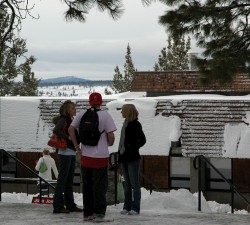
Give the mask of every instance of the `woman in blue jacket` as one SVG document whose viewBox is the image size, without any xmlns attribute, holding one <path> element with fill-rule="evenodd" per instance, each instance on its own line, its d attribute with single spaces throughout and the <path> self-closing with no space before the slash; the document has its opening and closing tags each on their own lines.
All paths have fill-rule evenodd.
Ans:
<svg viewBox="0 0 250 225">
<path fill-rule="evenodd" d="M 142 129 L 141 123 L 138 120 L 138 112 L 136 108 L 133 104 L 124 104 L 121 111 L 123 118 L 125 118 L 121 132 L 118 153 L 119 158 L 118 159 L 121 164 L 124 178 L 124 194 L 125 196 L 123 209 L 120 214 L 138 215 L 140 212 L 141 190 L 139 178 L 140 157 L 139 150 L 146 142 L 146 138 Z"/>
</svg>

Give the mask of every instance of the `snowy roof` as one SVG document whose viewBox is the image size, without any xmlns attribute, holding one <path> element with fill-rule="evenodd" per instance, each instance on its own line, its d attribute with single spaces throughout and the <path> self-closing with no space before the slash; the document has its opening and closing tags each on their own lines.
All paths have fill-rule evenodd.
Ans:
<svg viewBox="0 0 250 225">
<path fill-rule="evenodd" d="M 123 120 L 120 109 L 122 105 L 129 102 L 135 104 L 139 112 L 139 120 L 142 124 L 147 139 L 147 143 L 141 148 L 140 153 L 143 155 L 159 155 L 168 156 L 171 148 L 171 142 L 177 142 L 181 136 L 183 156 L 194 156 L 198 154 L 202 154 L 211 157 L 250 158 L 250 152 L 248 148 L 250 145 L 249 130 L 250 95 L 244 96 L 199 95 L 184 95 L 153 97 L 145 97 L 145 92 L 135 93 L 127 92 L 119 95 L 103 96 L 104 101 L 103 108 L 108 109 L 114 120 L 118 129 L 115 133 L 116 140 L 114 146 L 110 147 L 110 152 L 116 152 L 118 147 L 120 132 Z M 67 99 L 55 97 L 51 98 L 47 97 L 0 97 L 0 148 L 10 151 L 26 151 L 30 152 L 35 151 L 39 152 L 48 147 L 47 142 L 50 135 L 52 127 L 51 120 L 53 116 L 57 115 L 61 103 Z M 68 98 L 76 102 L 78 111 L 88 107 L 88 96 L 78 98 L 74 97 Z"/>
</svg>

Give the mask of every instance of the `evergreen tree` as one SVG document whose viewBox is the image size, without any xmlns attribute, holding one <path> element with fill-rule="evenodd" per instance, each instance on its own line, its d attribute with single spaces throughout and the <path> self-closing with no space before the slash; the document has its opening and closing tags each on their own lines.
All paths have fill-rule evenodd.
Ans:
<svg viewBox="0 0 250 225">
<path fill-rule="evenodd" d="M 125 58 L 126 62 L 125 60 L 124 69 L 124 90 L 127 91 L 131 90 L 131 85 L 134 75 L 134 74 L 136 71 L 136 70 L 133 63 L 131 56 L 131 50 L 129 44 L 128 44 L 127 48 L 127 52 Z"/>
<path fill-rule="evenodd" d="M 204 63 L 204 59 L 197 59 L 197 64 L 204 77 L 211 81 L 216 80 L 221 82 L 230 81 L 233 76 L 237 73 L 242 72 L 250 73 L 250 29 L 249 22 L 250 6 L 249 1 L 243 0 L 219 0 L 215 1 L 209 0 L 202 1 L 198 0 L 189 1 L 183 0 L 164 0 L 163 2 L 168 6 L 172 7 L 172 10 L 168 10 L 164 15 L 160 17 L 160 23 L 167 27 L 168 30 L 174 38 L 187 34 L 193 34 L 197 41 L 197 45 L 204 49 L 204 55 L 206 63 Z"/>
<path fill-rule="evenodd" d="M 165 47 L 161 50 L 161 53 L 158 58 L 158 62 L 156 64 L 155 62 L 154 70 L 157 71 L 180 71 L 187 70 L 189 69 L 188 64 L 189 60 L 187 52 L 191 49 L 190 44 L 190 37 L 188 37 L 188 39 L 185 43 L 185 39 L 184 37 L 173 40 L 169 35 L 168 40 L 168 42 L 167 51 Z"/>
<path fill-rule="evenodd" d="M 167 52 L 165 46 L 161 51 L 161 55 L 158 56 L 158 63 L 155 63 L 154 70 L 157 71 L 168 71 L 169 69 L 168 65 L 169 65 L 167 57 Z"/>
<path fill-rule="evenodd" d="M 124 91 L 123 76 L 120 72 L 119 68 L 117 65 L 115 68 L 115 73 L 113 77 L 112 85 L 112 89 L 116 92 L 114 93 L 120 93 Z"/>
<path fill-rule="evenodd" d="M 25 55 L 26 51 L 27 52 L 25 40 L 16 37 L 12 31 L 7 35 L 5 40 L 6 40 L 2 46 L 1 56 L 0 61 L 0 96 L 11 95 L 15 95 L 30 96 L 35 95 L 39 80 L 34 78 L 34 73 L 31 72 L 31 65 L 35 62 L 35 58 L 31 55 L 28 59 Z M 4 10 L 0 15 L 0 37 L 1 41 L 5 33 L 8 28 L 8 24 L 9 16 L 7 13 L 3 14 Z M 14 82 L 18 75 L 23 77 L 23 82 L 18 83 Z"/>
<path fill-rule="evenodd" d="M 124 77 L 121 73 L 118 66 L 116 66 L 115 71 L 115 73 L 113 77 L 112 88 L 115 92 L 115 93 L 119 93 L 129 91 L 131 90 L 131 85 L 134 75 L 134 74 L 136 71 L 136 70 L 133 63 L 131 55 L 131 49 L 129 45 L 129 43 L 127 47 L 127 52 L 125 56 L 124 73 Z"/>
<path fill-rule="evenodd" d="M 107 0 L 103 1 L 89 0 L 79 1 L 81 0 L 63 0 L 66 4 L 68 7 L 67 11 L 65 13 L 65 17 L 67 21 L 72 21 L 73 19 L 77 20 L 81 22 L 85 22 L 86 20 L 86 16 L 92 8 L 96 7 L 98 9 L 102 12 L 108 12 L 108 13 L 113 19 L 117 19 L 121 16 L 123 12 L 122 5 L 122 1 L 120 0 Z"/>
<path fill-rule="evenodd" d="M 113 93 L 107 89 L 109 88 L 105 88 L 104 92 L 106 96 L 107 95 L 111 95 Z"/>
<path fill-rule="evenodd" d="M 31 11 L 34 9 L 35 5 L 34 3 L 30 3 L 30 1 L 28 0 L 17 0 L 19 1 L 13 0 L 1 0 L 0 3 L 0 19 L 2 20 L 3 17 L 9 19 L 4 22 L 8 21 L 7 27 L 4 28 L 6 28 L 2 34 L 1 32 L 0 45 L 0 62 L 1 60 L 1 53 L 3 52 L 4 46 L 8 40 L 10 34 L 14 32 L 15 31 L 20 31 L 22 27 L 22 20 L 26 19 L 28 15 L 29 16 L 33 19 L 37 19 L 40 17 L 38 16 L 36 17 L 32 15 Z M 5 14 L 7 14 L 7 18 L 6 15 Z"/>
<path fill-rule="evenodd" d="M 32 55 L 31 57 L 27 59 L 24 63 L 18 66 L 19 72 L 23 77 L 23 81 L 22 82 L 18 82 L 14 87 L 14 91 L 13 95 L 28 96 L 35 96 L 37 92 L 37 88 L 38 86 L 39 80 L 34 77 L 34 72 L 31 71 L 31 66 L 35 61 L 35 59 Z"/>
</svg>

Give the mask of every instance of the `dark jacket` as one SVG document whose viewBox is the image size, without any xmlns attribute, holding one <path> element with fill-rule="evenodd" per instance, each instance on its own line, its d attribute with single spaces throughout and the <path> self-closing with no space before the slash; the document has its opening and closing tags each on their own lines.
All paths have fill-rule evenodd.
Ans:
<svg viewBox="0 0 250 225">
<path fill-rule="evenodd" d="M 121 162 L 127 162 L 137 160 L 141 158 L 140 156 L 139 149 L 141 147 L 146 143 L 146 138 L 142 129 L 141 123 L 140 123 L 137 118 L 135 121 L 129 122 L 125 130 L 125 140 L 124 142 L 125 150 L 124 154 L 120 155 L 120 152 L 118 152 L 118 161 Z"/>
<path fill-rule="evenodd" d="M 57 134 L 58 136 L 67 140 L 67 147 L 73 150 L 75 150 L 75 148 L 72 141 L 70 139 L 69 141 L 69 136 L 68 129 L 72 121 L 70 117 L 61 116 L 57 118 L 57 120 L 52 121 L 56 123 L 54 129 L 53 128 L 53 133 Z M 79 144 L 79 136 L 77 130 L 75 130 L 75 132 L 78 144 Z M 66 123 L 66 128 L 65 125 L 65 121 Z"/>
</svg>

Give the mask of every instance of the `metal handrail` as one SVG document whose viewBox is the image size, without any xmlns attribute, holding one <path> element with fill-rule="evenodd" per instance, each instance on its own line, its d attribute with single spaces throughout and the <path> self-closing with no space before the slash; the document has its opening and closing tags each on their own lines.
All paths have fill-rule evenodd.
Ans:
<svg viewBox="0 0 250 225">
<path fill-rule="evenodd" d="M 230 186 L 231 192 L 231 213 L 234 213 L 234 192 L 235 192 L 249 205 L 250 205 L 250 201 L 231 183 L 213 164 L 205 157 L 203 155 L 199 155 L 194 158 L 193 165 L 196 170 L 198 170 L 198 210 L 201 211 L 201 160 L 202 160 L 210 165 L 210 167 L 214 169 L 215 173 L 216 171 L 224 181 Z M 196 162 L 198 159 L 198 167 Z"/>
<path fill-rule="evenodd" d="M 159 191 L 159 189 L 151 179 L 146 176 L 146 175 L 141 172 L 139 172 L 139 174 L 143 179 L 149 183 L 150 187 L 150 195 L 152 192 L 153 188 L 157 191 Z"/>
<path fill-rule="evenodd" d="M 1 177 L 2 171 L 2 159 L 3 154 L 4 154 L 11 158 L 21 165 L 23 167 L 28 170 L 31 174 L 38 178 L 39 178 L 40 190 L 39 201 L 40 205 L 42 202 L 42 198 L 41 183 L 42 181 L 48 185 L 53 189 L 55 190 L 55 187 L 50 183 L 41 177 L 29 167 L 26 165 L 21 161 L 14 156 L 13 156 L 9 153 L 3 149 L 0 149 L 0 202 L 2 199 L 2 175 Z"/>
<path fill-rule="evenodd" d="M 117 174 L 117 170 L 119 166 L 118 157 L 118 152 L 113 152 L 115 153 L 111 153 L 109 157 L 109 162 L 110 168 L 113 168 L 114 170 L 114 174 L 115 190 L 115 204 L 118 203 L 117 198 L 117 185 L 118 181 Z M 159 191 L 159 189 L 151 179 L 146 176 L 146 175 L 141 172 L 139 172 L 139 175 L 144 179 L 150 184 L 150 195 L 152 192 L 153 188 L 157 191 Z"/>
</svg>

